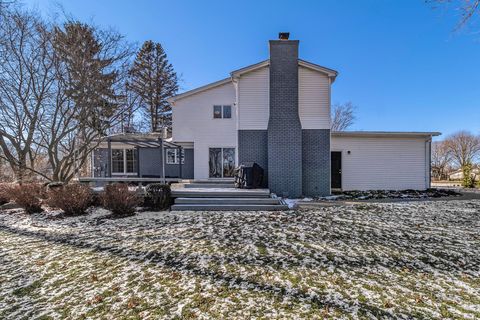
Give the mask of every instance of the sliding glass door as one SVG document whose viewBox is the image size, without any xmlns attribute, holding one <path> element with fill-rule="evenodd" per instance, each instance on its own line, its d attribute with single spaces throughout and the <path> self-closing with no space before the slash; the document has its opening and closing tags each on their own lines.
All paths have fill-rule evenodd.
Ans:
<svg viewBox="0 0 480 320">
<path fill-rule="evenodd" d="M 235 148 L 209 148 L 209 178 L 222 178 L 233 177 L 234 173 L 235 163 Z"/>
</svg>

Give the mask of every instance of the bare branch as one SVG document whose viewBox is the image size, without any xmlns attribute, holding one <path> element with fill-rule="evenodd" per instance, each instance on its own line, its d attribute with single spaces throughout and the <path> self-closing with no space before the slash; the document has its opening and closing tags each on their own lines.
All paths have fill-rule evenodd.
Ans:
<svg viewBox="0 0 480 320">
<path fill-rule="evenodd" d="M 355 115 L 356 107 L 350 102 L 343 104 L 335 104 L 332 108 L 331 131 L 344 131 L 353 125 L 356 119 Z"/>
</svg>

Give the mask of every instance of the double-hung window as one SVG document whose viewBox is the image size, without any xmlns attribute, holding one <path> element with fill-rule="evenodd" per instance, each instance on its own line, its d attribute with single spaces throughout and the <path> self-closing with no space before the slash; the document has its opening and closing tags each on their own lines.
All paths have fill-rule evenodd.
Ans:
<svg viewBox="0 0 480 320">
<path fill-rule="evenodd" d="M 232 110 L 231 105 L 214 105 L 213 108 L 213 115 L 214 119 L 218 119 L 225 118 L 223 119 L 231 118 L 232 116 Z"/>
<path fill-rule="evenodd" d="M 135 149 L 112 149 L 112 174 L 136 174 L 136 167 L 137 155 Z"/>
<path fill-rule="evenodd" d="M 177 148 L 169 148 L 167 149 L 166 150 L 166 164 L 179 164 L 181 160 L 181 164 L 184 164 L 184 151 L 180 152 L 181 151 Z"/>
</svg>

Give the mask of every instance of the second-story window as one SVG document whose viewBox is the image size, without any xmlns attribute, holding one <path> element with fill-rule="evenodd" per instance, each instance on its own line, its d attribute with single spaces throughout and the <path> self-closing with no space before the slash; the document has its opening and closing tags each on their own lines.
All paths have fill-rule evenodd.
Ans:
<svg viewBox="0 0 480 320">
<path fill-rule="evenodd" d="M 223 108 L 223 118 L 231 118 L 231 106 L 229 105 L 224 105 Z"/>
<path fill-rule="evenodd" d="M 231 118 L 232 114 L 231 106 L 229 105 L 214 105 L 213 108 L 213 118 L 216 119 L 227 118 Z"/>
</svg>

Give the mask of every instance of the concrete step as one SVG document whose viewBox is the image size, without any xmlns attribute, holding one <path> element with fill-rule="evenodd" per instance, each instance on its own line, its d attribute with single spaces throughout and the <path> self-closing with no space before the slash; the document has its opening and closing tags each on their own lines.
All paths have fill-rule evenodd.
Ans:
<svg viewBox="0 0 480 320">
<path fill-rule="evenodd" d="M 187 188 L 233 188 L 235 187 L 233 183 L 224 183 L 226 182 L 220 183 L 194 183 L 196 182 L 192 183 L 184 184 L 184 187 Z"/>
<path fill-rule="evenodd" d="M 280 199 L 268 198 L 175 198 L 175 204 L 194 204 L 198 205 L 211 204 L 215 204 L 222 205 L 226 204 L 247 205 L 255 204 L 262 205 L 275 205 L 282 204 Z"/>
<path fill-rule="evenodd" d="M 256 189 L 248 190 L 244 189 L 228 188 L 215 189 L 215 188 L 184 188 L 180 189 L 172 189 L 172 197 L 177 198 L 270 198 L 270 193 L 268 189 Z"/>
<path fill-rule="evenodd" d="M 289 206 L 283 205 L 271 205 L 249 204 L 240 205 L 236 204 L 182 204 L 176 204 L 171 207 L 171 211 L 274 211 L 287 210 Z"/>
<path fill-rule="evenodd" d="M 190 183 L 212 184 L 226 184 L 230 183 L 232 184 L 234 183 L 234 179 L 232 178 L 219 178 L 217 179 L 195 179 L 190 181 Z"/>
</svg>

